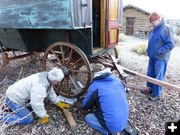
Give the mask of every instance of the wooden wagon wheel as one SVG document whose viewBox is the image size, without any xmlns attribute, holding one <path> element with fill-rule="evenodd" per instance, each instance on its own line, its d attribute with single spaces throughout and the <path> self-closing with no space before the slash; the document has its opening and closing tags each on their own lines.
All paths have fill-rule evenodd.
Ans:
<svg viewBox="0 0 180 135">
<path fill-rule="evenodd" d="M 43 60 L 43 70 L 48 70 L 51 68 L 55 66 L 58 67 L 64 67 L 68 70 L 68 74 L 55 88 L 57 91 L 57 93 L 63 96 L 68 97 L 77 97 L 83 95 L 87 90 L 91 81 L 91 70 L 89 62 L 85 54 L 76 46 L 70 43 L 64 42 L 57 42 L 52 44 L 46 49 L 45 54 Z"/>
</svg>

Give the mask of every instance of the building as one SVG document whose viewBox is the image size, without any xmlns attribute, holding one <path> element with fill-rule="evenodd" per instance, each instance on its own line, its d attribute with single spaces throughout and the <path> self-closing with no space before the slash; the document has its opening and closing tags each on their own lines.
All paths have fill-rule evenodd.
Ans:
<svg viewBox="0 0 180 135">
<path fill-rule="evenodd" d="M 146 38 L 148 35 L 151 28 L 150 29 L 149 17 L 150 13 L 142 9 L 132 5 L 126 5 L 125 7 L 124 5 L 123 12 L 123 23 L 120 27 L 120 31 L 121 33 L 125 33 L 126 35 L 130 35 L 137 36 L 141 38 Z"/>
</svg>

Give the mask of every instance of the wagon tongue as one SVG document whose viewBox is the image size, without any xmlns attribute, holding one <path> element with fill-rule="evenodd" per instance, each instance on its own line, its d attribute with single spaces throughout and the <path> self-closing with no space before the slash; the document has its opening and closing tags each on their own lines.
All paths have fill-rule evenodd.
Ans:
<svg viewBox="0 0 180 135">
<path fill-rule="evenodd" d="M 69 74 L 69 69 L 67 67 L 63 66 L 61 68 L 65 76 L 68 76 Z"/>
</svg>

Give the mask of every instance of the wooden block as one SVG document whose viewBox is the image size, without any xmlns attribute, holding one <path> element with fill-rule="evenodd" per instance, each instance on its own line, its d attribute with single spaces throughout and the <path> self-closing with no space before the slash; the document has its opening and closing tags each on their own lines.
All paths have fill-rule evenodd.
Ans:
<svg viewBox="0 0 180 135">
<path fill-rule="evenodd" d="M 77 125 L 69 110 L 68 109 L 64 109 L 63 111 L 70 126 L 71 130 L 73 130 L 73 131 L 77 129 Z"/>
</svg>

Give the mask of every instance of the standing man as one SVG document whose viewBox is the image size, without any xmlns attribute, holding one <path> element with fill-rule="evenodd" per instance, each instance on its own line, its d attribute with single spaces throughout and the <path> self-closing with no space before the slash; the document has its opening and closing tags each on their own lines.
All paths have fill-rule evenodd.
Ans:
<svg viewBox="0 0 180 135">
<path fill-rule="evenodd" d="M 33 117 L 30 111 L 27 106 L 27 104 L 30 104 L 34 112 L 39 118 L 39 123 L 44 124 L 48 122 L 48 117 L 49 117 L 46 110 L 45 111 L 44 103 L 44 99 L 47 97 L 54 104 L 55 104 L 62 109 L 65 107 L 69 108 L 70 106 L 58 100 L 58 98 L 53 88 L 54 85 L 58 83 L 64 78 L 64 74 L 65 74 L 63 69 L 54 68 L 48 72 L 42 72 L 35 74 L 29 76 L 18 81 L 9 87 L 7 91 L 6 92 L 6 103 L 9 108 L 14 112 L 12 113 L 4 113 L 4 114 L 0 116 L 0 120 L 2 120 L 6 122 L 4 123 L 19 124 L 28 124 L 32 122 L 33 121 Z"/>
<path fill-rule="evenodd" d="M 103 65 L 99 64 L 97 64 L 93 67 L 93 72 L 94 70 L 95 74 L 94 78 L 88 90 L 88 92 L 86 96 L 83 101 L 82 106 L 83 109 L 92 109 L 96 105 L 96 109 L 95 113 L 91 113 L 86 115 L 85 118 L 86 122 L 93 128 L 99 131 L 103 134 L 109 134 L 107 133 L 118 134 L 124 134 L 124 129 L 125 129 L 127 125 L 129 112 L 127 99 L 126 98 L 126 94 L 125 89 L 120 79 L 111 74 L 111 70 L 108 68 L 105 69 Z"/>
<path fill-rule="evenodd" d="M 166 70 L 168 61 L 170 57 L 171 51 L 174 47 L 175 43 L 174 44 L 173 32 L 171 28 L 165 24 L 165 23 L 159 14 L 155 12 L 154 12 L 149 16 L 149 20 L 153 28 L 150 32 L 149 37 L 147 52 L 147 53 L 149 57 L 149 63 L 147 73 L 147 75 L 154 78 L 159 80 L 163 80 Z M 158 100 L 160 99 L 161 91 L 162 91 L 162 87 L 158 85 L 153 84 L 149 82 L 147 82 L 147 87 L 150 87 L 152 91 L 152 95 L 148 98 L 153 101 Z"/>
</svg>

